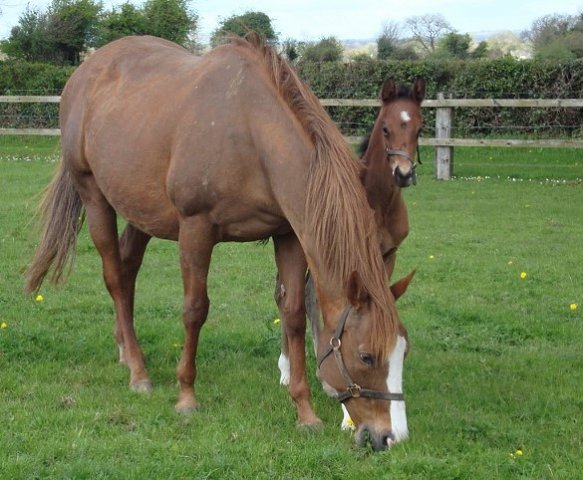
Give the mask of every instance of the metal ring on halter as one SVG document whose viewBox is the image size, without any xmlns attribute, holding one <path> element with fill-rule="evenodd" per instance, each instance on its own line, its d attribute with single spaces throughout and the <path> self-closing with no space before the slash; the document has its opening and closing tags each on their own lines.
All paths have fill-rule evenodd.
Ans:
<svg viewBox="0 0 583 480">
<path fill-rule="evenodd" d="M 340 349 L 341 345 L 341 337 L 344 331 L 344 327 L 348 318 L 352 306 L 347 306 L 342 313 L 339 320 L 334 334 L 330 340 L 329 346 L 325 352 L 319 359 L 317 363 L 319 369 L 325 359 L 333 353 L 338 368 L 348 388 L 343 392 L 339 392 L 336 396 L 337 400 L 342 403 L 352 398 L 360 398 L 360 397 L 390 401 L 404 401 L 404 397 L 403 393 L 396 393 L 376 391 L 363 388 L 353 381 L 344 363 Z"/>
</svg>

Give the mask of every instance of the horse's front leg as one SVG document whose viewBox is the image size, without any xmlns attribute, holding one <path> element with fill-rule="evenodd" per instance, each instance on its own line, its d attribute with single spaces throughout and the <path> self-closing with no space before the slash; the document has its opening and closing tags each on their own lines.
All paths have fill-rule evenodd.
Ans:
<svg viewBox="0 0 583 480">
<path fill-rule="evenodd" d="M 298 423 L 302 426 L 312 426 L 322 424 L 314 412 L 310 402 L 310 390 L 307 382 L 305 348 L 306 319 L 304 282 L 307 265 L 304 253 L 297 238 L 293 233 L 283 236 L 274 237 L 275 257 L 280 279 L 284 294 L 278 304 L 282 318 L 284 334 L 287 339 L 290 371 L 289 386 L 289 391 L 298 411 Z"/>
<path fill-rule="evenodd" d="M 179 397 L 176 407 L 177 412 L 186 413 L 196 409 L 199 405 L 196 399 L 194 385 L 196 374 L 196 355 L 200 331 L 207 317 L 209 306 L 209 301 L 207 293 L 207 278 L 211 255 L 215 240 L 212 227 L 205 217 L 198 216 L 182 220 L 180 224 L 179 241 L 180 261 L 184 290 L 183 320 L 185 329 L 185 339 L 181 357 L 177 369 L 179 384 Z"/>
</svg>

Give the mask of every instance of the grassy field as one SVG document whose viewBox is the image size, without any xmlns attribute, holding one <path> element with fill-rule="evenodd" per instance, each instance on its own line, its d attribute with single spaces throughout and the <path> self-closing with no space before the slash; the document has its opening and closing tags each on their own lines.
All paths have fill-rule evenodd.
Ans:
<svg viewBox="0 0 583 480">
<path fill-rule="evenodd" d="M 39 192 L 50 180 L 59 152 L 54 140 L 31 140 L 21 145 L 16 139 L 0 145 L 0 479 L 56 478 L 245 479 L 390 479 L 579 479 L 583 470 L 583 248 L 583 172 L 579 151 L 552 150 L 456 149 L 456 180 L 433 181 L 430 149 L 425 150 L 418 187 L 406 190 L 412 232 L 399 253 L 396 276 L 417 268 L 417 277 L 398 306 L 413 345 L 404 374 L 411 439 L 379 455 L 354 447 L 350 433 L 339 431 L 341 416 L 339 406 L 325 395 L 314 377 L 314 360 L 309 358 L 315 408 L 326 424 L 320 432 L 306 432 L 295 428 L 295 412 L 286 390 L 278 385 L 279 330 L 273 321 L 278 314 L 272 298 L 274 267 L 271 245 L 223 244 L 216 248 L 210 278 L 211 310 L 201 338 L 197 387 L 203 410 L 187 418 L 172 411 L 177 393 L 175 370 L 182 340 L 181 289 L 176 244 L 153 240 L 138 281 L 136 323 L 155 389 L 151 397 L 129 392 L 127 371 L 117 363 L 117 350 L 113 338 L 113 308 L 101 280 L 100 261 L 84 230 L 78 246 L 78 259 L 72 276 L 64 288 L 42 287 L 43 302 L 22 295 L 22 273 L 37 241 L 30 222 Z"/>
</svg>

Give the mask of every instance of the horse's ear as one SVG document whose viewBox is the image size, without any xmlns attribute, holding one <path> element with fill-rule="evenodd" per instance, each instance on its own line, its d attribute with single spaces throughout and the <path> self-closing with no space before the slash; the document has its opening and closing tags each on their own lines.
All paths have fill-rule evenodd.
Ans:
<svg viewBox="0 0 583 480">
<path fill-rule="evenodd" d="M 385 104 L 396 98 L 398 94 L 397 85 L 392 79 L 386 79 L 381 87 L 380 96 L 381 101 Z"/>
<path fill-rule="evenodd" d="M 414 82 L 413 86 L 411 90 L 411 96 L 412 100 L 419 104 L 424 100 L 426 91 L 426 84 L 425 80 L 421 77 L 417 77 Z"/>
<path fill-rule="evenodd" d="M 350 276 L 347 283 L 346 291 L 347 297 L 353 308 L 357 310 L 365 305 L 370 300 L 370 296 L 363 284 L 360 275 L 356 270 Z"/>
<path fill-rule="evenodd" d="M 390 288 L 393 295 L 396 300 L 402 296 L 406 291 L 416 272 L 416 270 L 411 271 L 406 277 L 402 278 L 393 284 Z"/>
</svg>

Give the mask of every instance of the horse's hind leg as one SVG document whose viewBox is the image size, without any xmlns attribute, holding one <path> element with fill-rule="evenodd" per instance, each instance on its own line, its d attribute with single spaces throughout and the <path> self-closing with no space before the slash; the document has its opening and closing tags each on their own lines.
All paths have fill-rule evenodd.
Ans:
<svg viewBox="0 0 583 480">
<path fill-rule="evenodd" d="M 129 366 L 135 363 L 132 359 L 132 347 L 134 352 L 138 342 L 133 325 L 134 311 L 135 289 L 136 277 L 141 266 L 146 248 L 151 236 L 143 232 L 132 225 L 128 224 L 121 236 L 119 241 L 122 269 L 122 279 L 123 283 L 122 290 L 127 297 L 129 305 L 129 316 L 117 316 L 116 321 L 115 337 L 120 351 L 120 362 Z M 148 390 L 152 387 L 147 378 L 141 380 L 139 384 L 132 387 L 139 390 Z"/>
<path fill-rule="evenodd" d="M 317 353 L 317 347 L 320 328 L 320 322 L 321 314 L 312 277 L 308 274 L 305 281 L 305 307 L 311 326 L 313 344 L 315 353 Z M 288 386 L 290 382 L 290 368 L 288 339 L 284 322 L 281 322 L 281 352 L 278 361 L 278 367 L 280 371 L 280 384 Z M 281 281 L 280 282 L 279 273 L 276 277 L 276 284 L 274 297 L 280 313 L 280 318 L 284 318 L 284 298 L 286 293 L 285 288 Z"/>
<path fill-rule="evenodd" d="M 130 281 L 126 281 L 117 233 L 116 213 L 102 194 L 92 175 L 84 175 L 76 179 L 78 190 L 84 204 L 87 222 L 92 240 L 101 256 L 104 281 L 113 301 L 116 314 L 116 329 L 123 338 L 123 357 L 130 370 L 130 388 L 139 391 L 151 391 L 151 384 L 144 363 L 143 355 L 133 331 L 133 322 L 132 317 L 134 281 Z M 128 279 L 133 275 L 134 280 L 138 268 L 128 268 Z M 128 257 L 127 241 L 125 241 L 124 254 L 127 264 L 131 263 Z M 142 237 L 143 251 L 147 242 Z M 130 237 L 129 233 L 126 238 Z"/>
<path fill-rule="evenodd" d="M 284 327 L 284 323 L 282 320 L 281 325 L 281 352 L 278 361 L 278 367 L 280 371 L 280 385 L 289 385 L 290 377 L 290 368 L 289 355 L 288 340 L 285 328 Z M 280 319 L 283 319 L 284 315 L 283 311 L 284 305 L 283 307 L 285 292 L 285 288 L 281 282 L 278 274 L 276 277 L 276 283 L 274 295 L 274 298 L 280 313 Z"/>
</svg>

